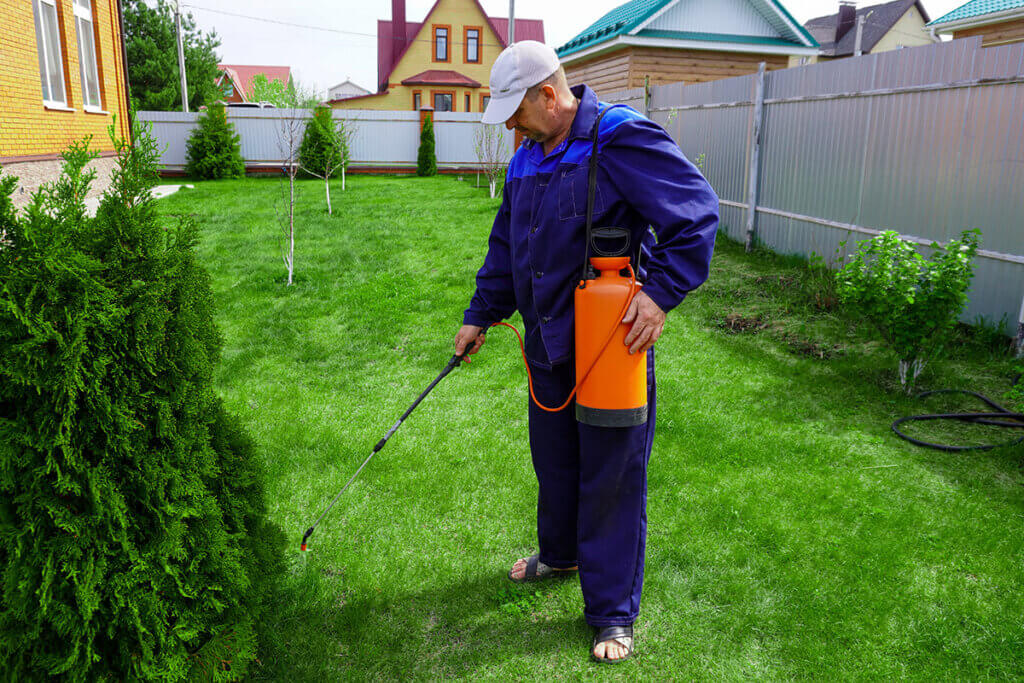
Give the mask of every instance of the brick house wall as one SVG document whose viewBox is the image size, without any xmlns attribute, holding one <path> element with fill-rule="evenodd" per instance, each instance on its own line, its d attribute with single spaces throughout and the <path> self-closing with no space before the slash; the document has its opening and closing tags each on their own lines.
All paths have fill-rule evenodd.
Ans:
<svg viewBox="0 0 1024 683">
<path fill-rule="evenodd" d="M 101 112 L 85 111 L 78 53 L 78 42 L 72 0 L 57 0 L 58 27 L 61 41 L 61 59 L 67 104 L 66 109 L 44 106 L 41 90 L 41 80 L 32 1 L 0 3 L 0 26 L 5 27 L 0 47 L 0 163 L 4 172 L 22 177 L 21 190 L 15 196 L 16 205 L 27 202 L 30 190 L 55 177 L 59 168 L 59 154 L 71 142 L 92 134 L 91 148 L 103 157 L 93 163 L 102 171 L 90 194 L 98 194 L 106 187 L 114 149 L 106 130 L 116 118 L 116 136 L 123 138 L 129 137 L 127 87 L 122 58 L 122 40 L 117 0 L 92 0 L 92 18 L 95 35 Z"/>
</svg>

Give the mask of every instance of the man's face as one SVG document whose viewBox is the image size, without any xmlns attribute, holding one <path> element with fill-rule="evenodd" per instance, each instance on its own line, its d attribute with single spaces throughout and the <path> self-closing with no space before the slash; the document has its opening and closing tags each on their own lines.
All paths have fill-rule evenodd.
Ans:
<svg viewBox="0 0 1024 683">
<path fill-rule="evenodd" d="M 553 133 L 552 117 L 553 89 L 548 85 L 539 92 L 536 98 L 531 99 L 529 95 L 524 95 L 523 100 L 516 112 L 505 122 L 506 128 L 510 130 L 515 129 L 526 137 L 539 143 L 545 142 Z"/>
</svg>

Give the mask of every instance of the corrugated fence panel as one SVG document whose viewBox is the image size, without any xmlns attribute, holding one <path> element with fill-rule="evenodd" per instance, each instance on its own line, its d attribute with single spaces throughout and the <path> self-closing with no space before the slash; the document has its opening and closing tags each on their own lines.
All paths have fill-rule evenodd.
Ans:
<svg viewBox="0 0 1024 683">
<path fill-rule="evenodd" d="M 832 259 L 841 241 L 847 240 L 846 253 L 874 230 L 893 230 L 926 243 L 951 239 L 967 228 L 980 228 L 983 238 L 965 321 L 984 316 L 996 322 L 1005 316 L 1015 322 L 1024 292 L 1024 43 L 981 49 L 979 37 L 766 73 L 756 220 L 757 239 L 774 249 L 785 253 L 819 254 Z M 651 88 L 651 116 L 666 128 L 691 160 L 705 152 L 705 174 L 722 199 L 722 226 L 734 239 L 744 238 L 755 75 L 687 86 L 679 84 Z"/>
<path fill-rule="evenodd" d="M 415 167 L 420 137 L 419 112 L 407 111 L 337 110 L 332 115 L 354 131 L 351 143 L 351 167 L 355 169 L 362 167 Z M 236 109 L 228 111 L 228 118 L 241 138 L 241 153 L 248 166 L 281 166 L 286 158 L 291 126 L 300 143 L 306 120 L 310 115 L 309 110 L 265 109 Z M 440 168 L 476 167 L 475 134 L 484 125 L 479 122 L 479 113 L 436 113 L 434 122 L 437 160 Z M 137 119 L 151 123 L 155 137 L 163 150 L 161 163 L 165 169 L 179 170 L 184 168 L 186 161 L 186 142 L 196 124 L 199 114 L 175 112 L 138 112 Z M 510 158 L 512 153 L 513 133 L 501 127 Z"/>
</svg>

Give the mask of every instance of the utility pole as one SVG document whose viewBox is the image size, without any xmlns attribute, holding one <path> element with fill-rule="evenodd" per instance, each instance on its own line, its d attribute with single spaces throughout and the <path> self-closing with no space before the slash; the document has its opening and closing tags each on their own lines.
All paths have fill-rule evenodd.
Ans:
<svg viewBox="0 0 1024 683">
<path fill-rule="evenodd" d="M 509 9 L 509 21 L 508 42 L 509 46 L 515 42 L 515 26 L 514 22 L 515 14 L 515 0 L 510 0 Z"/>
<path fill-rule="evenodd" d="M 180 0 L 176 0 L 175 5 L 175 18 L 177 38 L 177 44 L 178 60 L 180 75 L 183 112 L 188 113 L 189 111 L 187 86 L 183 46 L 180 6 Z"/>
</svg>

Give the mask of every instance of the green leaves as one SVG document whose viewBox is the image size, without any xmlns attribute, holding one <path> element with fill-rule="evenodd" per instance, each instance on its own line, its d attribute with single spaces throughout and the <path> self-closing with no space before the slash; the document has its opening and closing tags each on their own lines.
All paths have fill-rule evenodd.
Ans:
<svg viewBox="0 0 1024 683">
<path fill-rule="evenodd" d="M 157 157 L 155 141 L 141 128 L 132 145 L 116 140 L 118 168 L 94 218 L 85 214 L 83 200 L 91 181 L 88 140 L 69 146 L 60 179 L 38 191 L 22 216 L 9 211 L 6 193 L 0 200 L 0 222 L 7 241 L 0 253 L 0 503 L 0 668 L 11 680 L 38 680 L 58 674 L 69 680 L 183 680 L 206 659 L 196 653 L 216 651 L 217 680 L 237 680 L 256 653 L 252 626 L 260 616 L 269 577 L 280 569 L 282 533 L 266 521 L 261 472 L 250 442 L 213 392 L 212 375 L 222 345 L 212 317 L 213 302 L 208 278 L 193 254 L 197 227 L 190 219 L 167 220 L 158 216 L 151 193 Z"/>
<path fill-rule="evenodd" d="M 182 111 L 180 80 L 173 11 L 165 0 L 158 0 L 154 5 L 143 0 L 125 0 L 123 7 L 125 41 L 132 105 L 135 110 Z M 191 14 L 187 12 L 182 15 L 183 44 L 190 110 L 194 111 L 203 105 L 209 105 L 222 98 L 215 84 L 218 73 L 217 65 L 220 60 L 215 51 L 221 43 L 215 32 L 205 33 L 198 29 Z"/>
<path fill-rule="evenodd" d="M 421 133 L 421 137 L 420 146 L 418 151 L 417 170 L 417 175 L 422 177 L 436 175 L 437 171 L 437 166 L 435 150 L 435 139 L 432 122 L 432 116 L 428 114 L 425 119 Z"/>
<path fill-rule="evenodd" d="M 895 231 L 886 231 L 872 239 L 858 242 L 859 249 L 836 275 L 837 287 L 841 301 L 855 310 L 875 327 L 900 361 L 901 381 L 909 391 L 925 363 L 941 350 L 967 301 L 967 291 L 973 274 L 972 261 L 978 247 L 981 232 L 975 229 L 962 232 L 961 237 L 942 246 L 937 243 L 930 245 L 935 252 L 930 260 L 922 257 L 911 244 L 902 240 Z M 909 385 L 905 374 L 908 369 L 912 369 Z"/>
<path fill-rule="evenodd" d="M 349 150 L 343 133 L 344 121 L 334 121 L 331 108 L 326 106 L 316 107 L 312 118 L 307 123 L 299 152 L 299 164 L 308 172 L 322 178 L 335 176 L 349 160 Z"/>
<path fill-rule="evenodd" d="M 233 125 L 227 121 L 225 107 L 219 104 L 210 106 L 206 113 L 198 119 L 198 123 L 187 143 L 187 159 L 186 172 L 191 176 L 202 179 L 214 179 L 240 177 L 244 176 L 245 168 L 240 149 L 240 137 L 235 133 Z"/>
</svg>

